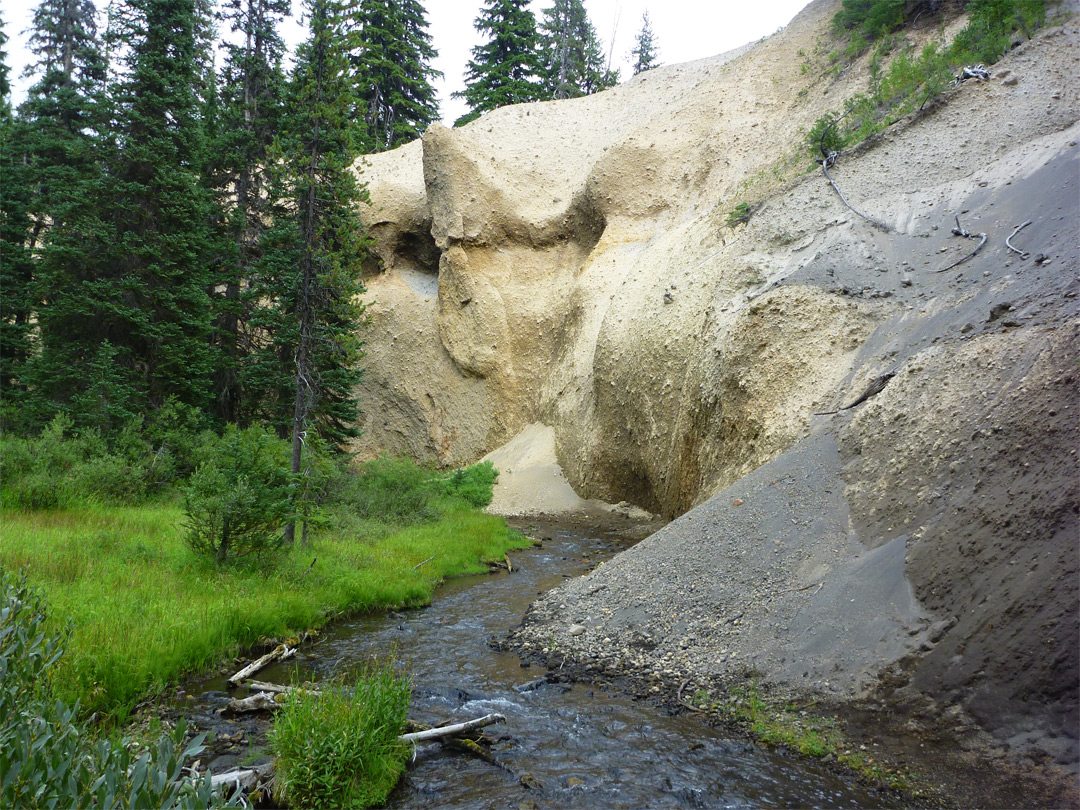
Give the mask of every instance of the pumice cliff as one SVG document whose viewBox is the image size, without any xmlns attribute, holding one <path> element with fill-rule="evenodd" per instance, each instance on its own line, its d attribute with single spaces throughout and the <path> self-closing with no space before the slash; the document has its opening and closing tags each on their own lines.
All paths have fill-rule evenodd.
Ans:
<svg viewBox="0 0 1080 810">
<path fill-rule="evenodd" d="M 448 466 L 470 463 L 523 435 L 545 437 L 566 481 L 581 498 L 632 504 L 673 522 L 613 561 L 537 602 L 515 643 L 536 650 L 555 637 L 561 651 L 589 667 L 668 671 L 668 680 L 729 681 L 753 668 L 766 686 L 840 700 L 880 700 L 919 729 L 947 718 L 957 743 L 1076 772 L 1078 757 L 1080 510 L 1080 351 L 1080 41 L 1075 16 L 1044 29 L 993 66 L 990 80 L 965 82 L 936 104 L 843 155 L 831 172 L 849 202 L 890 229 L 876 229 L 845 207 L 801 144 L 813 121 L 865 85 L 865 63 L 832 75 L 816 64 L 839 2 L 816 0 L 783 30 L 759 43 L 709 59 L 651 70 L 609 91 L 581 99 L 502 108 L 457 131 L 434 125 L 419 142 L 363 160 L 373 204 L 364 214 L 379 241 L 368 281 L 370 309 L 359 451 L 400 453 Z M 950 232 L 958 218 L 967 231 L 989 235 L 984 249 L 958 267 L 940 272 L 975 246 Z M 895 376 L 858 407 L 819 416 L 853 402 L 886 371 Z M 749 223 L 729 226 L 727 216 L 739 201 L 752 204 Z"/>
</svg>

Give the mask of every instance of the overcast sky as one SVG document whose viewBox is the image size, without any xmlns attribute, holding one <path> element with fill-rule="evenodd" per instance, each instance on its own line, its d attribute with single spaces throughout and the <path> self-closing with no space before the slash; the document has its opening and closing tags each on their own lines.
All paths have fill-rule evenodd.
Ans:
<svg viewBox="0 0 1080 810">
<path fill-rule="evenodd" d="M 585 0 L 585 5 L 604 46 L 610 49 L 612 66 L 620 69 L 623 81 L 632 75 L 629 53 L 641 28 L 643 12 L 648 9 L 661 64 L 670 64 L 689 61 L 718 54 L 770 34 L 788 22 L 809 0 Z M 450 123 L 467 110 L 464 102 L 449 98 L 451 93 L 464 87 L 463 75 L 472 47 L 481 41 L 473 26 L 483 0 L 421 0 L 427 9 L 433 43 L 439 54 L 434 66 L 445 74 L 437 85 L 443 121 Z M 38 0 L 3 0 L 3 18 L 9 38 L 8 61 L 12 76 L 15 102 L 19 103 L 25 95 L 26 83 L 20 76 L 28 58 L 23 31 L 27 29 Z M 293 46 L 304 34 L 294 18 L 282 33 Z M 531 7 L 538 16 L 542 9 L 551 5 L 550 0 L 533 0 Z M 98 8 L 104 8 L 106 0 L 97 0 Z M 299 10 L 299 1 L 293 0 L 295 9 Z"/>
</svg>

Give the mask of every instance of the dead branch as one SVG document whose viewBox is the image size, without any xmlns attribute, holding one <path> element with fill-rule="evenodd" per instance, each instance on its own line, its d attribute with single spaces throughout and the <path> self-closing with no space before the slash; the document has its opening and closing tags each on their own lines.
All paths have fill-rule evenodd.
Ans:
<svg viewBox="0 0 1080 810">
<path fill-rule="evenodd" d="M 990 79 L 991 74 L 983 64 L 964 66 L 961 71 L 954 79 L 953 86 L 957 86 L 966 80 L 972 78 L 982 81 Z"/>
<path fill-rule="evenodd" d="M 492 713 L 479 718 L 456 724 L 401 735 L 398 739 L 405 742 L 423 742 L 442 739 L 448 737 L 459 737 L 475 729 L 498 723 L 505 722 L 506 718 L 502 715 L 497 713 Z"/>
<path fill-rule="evenodd" d="M 820 412 L 816 412 L 812 415 L 830 415 L 854 408 L 881 392 L 896 374 L 896 371 L 887 371 L 874 379 L 863 393 L 851 403 L 847 406 L 843 406 L 835 410 Z"/>
<path fill-rule="evenodd" d="M 973 251 L 950 265 L 934 272 L 945 272 L 954 268 L 965 262 L 976 255 L 983 246 L 987 240 L 987 234 L 983 233 L 973 234 L 962 227 L 959 221 L 958 215 L 955 215 L 957 226 L 950 231 L 955 235 L 965 238 L 970 238 L 979 237 L 980 241 Z"/>
<path fill-rule="evenodd" d="M 1014 252 L 1020 255 L 1022 259 L 1026 260 L 1030 254 L 1014 247 L 1011 243 L 1011 239 L 1016 236 L 1020 230 L 1033 223 L 1029 219 L 1015 228 L 1008 238 L 1006 238 L 1005 243 L 1008 248 Z"/>
<path fill-rule="evenodd" d="M 247 686 L 253 690 L 283 694 L 298 692 L 305 694 L 314 695 L 320 694 L 318 690 L 286 685 L 282 685 L 254 680 L 249 680 Z"/>
<path fill-rule="evenodd" d="M 272 662 L 280 660 L 284 661 L 296 654 L 296 648 L 289 648 L 286 644 L 281 644 L 273 650 L 242 669 L 228 679 L 228 683 L 232 686 L 237 686 L 241 681 L 257 672 Z"/>
<path fill-rule="evenodd" d="M 786 590 L 780 593 L 789 593 L 805 591 L 810 589 L 816 587 L 820 590 L 823 586 L 825 582 L 821 581 L 823 582 L 813 583 L 807 585 Z"/>
<path fill-rule="evenodd" d="M 826 178 L 837 194 L 843 204 L 854 213 L 869 223 L 874 227 L 886 233 L 891 233 L 893 229 L 889 226 L 866 215 L 856 209 L 848 202 L 828 171 L 829 166 L 835 165 L 835 161 L 838 156 L 838 152 L 832 151 L 827 154 L 822 160 L 818 161 L 822 166 L 823 171 Z"/>
<path fill-rule="evenodd" d="M 684 701 L 682 697 L 683 692 L 690 682 L 690 680 L 688 679 L 683 681 L 677 693 L 677 702 L 685 708 L 692 711 L 699 712 L 706 712 L 707 709 L 695 706 Z"/>
<path fill-rule="evenodd" d="M 239 769 L 211 776 L 211 785 L 214 790 L 223 787 L 230 787 L 234 790 L 248 793 L 257 788 L 263 782 L 269 779 L 272 771 L 272 763 L 268 763 L 249 769 L 239 770 Z"/>
<path fill-rule="evenodd" d="M 220 712 L 243 713 L 275 710 L 280 707 L 273 694 L 267 691 L 261 691 L 242 699 L 232 698 L 226 706 Z"/>
</svg>

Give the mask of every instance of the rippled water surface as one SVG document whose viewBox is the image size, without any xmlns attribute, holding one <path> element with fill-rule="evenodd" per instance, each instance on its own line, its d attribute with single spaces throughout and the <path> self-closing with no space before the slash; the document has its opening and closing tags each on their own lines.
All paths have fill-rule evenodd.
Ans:
<svg viewBox="0 0 1080 810">
<path fill-rule="evenodd" d="M 453 580 L 440 588 L 433 605 L 426 609 L 338 623 L 316 643 L 302 648 L 297 663 L 264 670 L 259 679 L 289 682 L 298 666 L 302 677 L 322 678 L 396 648 L 398 658 L 407 661 L 414 689 L 411 718 L 431 724 L 468 719 L 493 711 L 505 714 L 508 723 L 487 729 L 498 741 L 492 750 L 505 769 L 436 745 L 424 746 L 392 796 L 388 808 L 618 808 L 833 807 L 899 807 L 892 798 L 849 785 L 815 763 L 797 761 L 724 736 L 691 717 L 670 716 L 666 711 L 602 686 L 540 683 L 545 673 L 536 667 L 526 669 L 514 654 L 493 650 L 489 643 L 519 624 L 530 602 L 542 592 L 620 550 L 621 542 L 569 528 L 539 527 L 535 533 L 548 537 L 542 548 L 510 554 L 515 571 Z M 221 681 L 201 684 L 205 700 L 221 699 Z"/>
</svg>

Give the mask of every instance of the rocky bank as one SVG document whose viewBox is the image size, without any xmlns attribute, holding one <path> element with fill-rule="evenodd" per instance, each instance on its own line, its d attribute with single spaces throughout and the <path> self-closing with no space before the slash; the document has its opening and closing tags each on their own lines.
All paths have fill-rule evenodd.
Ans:
<svg viewBox="0 0 1080 810">
<path fill-rule="evenodd" d="M 844 206 L 800 145 L 806 128 L 866 83 L 865 59 L 837 72 L 827 71 L 831 20 L 840 0 L 815 0 L 783 30 L 759 43 L 711 59 L 649 71 L 611 90 L 583 99 L 502 108 L 457 131 L 434 125 L 419 142 L 363 160 L 373 202 L 366 216 L 380 242 L 371 266 L 361 453 L 393 452 L 456 466 L 492 453 L 502 473 L 495 506 L 505 513 L 604 511 L 609 502 L 673 518 L 668 525 L 616 559 L 538 601 L 514 641 L 524 650 L 548 646 L 592 669 L 654 674 L 663 683 L 724 683 L 757 672 L 766 688 L 885 709 L 875 720 L 897 737 L 948 731 L 947 743 L 1026 772 L 1060 775 L 1064 787 L 1039 801 L 1073 803 L 1080 750 L 1080 396 L 1080 42 L 1075 3 L 1051 8 L 1058 20 L 995 64 L 990 81 L 963 83 L 934 108 L 904 120 L 842 158 L 831 172 L 850 203 L 888 228 L 877 229 Z M 973 259 L 944 271 L 977 244 L 950 233 L 957 219 L 988 242 Z M 816 416 L 854 401 L 882 373 L 895 374 L 878 394 L 852 409 Z M 753 205 L 749 223 L 729 227 L 728 214 L 739 201 Z"/>
</svg>

